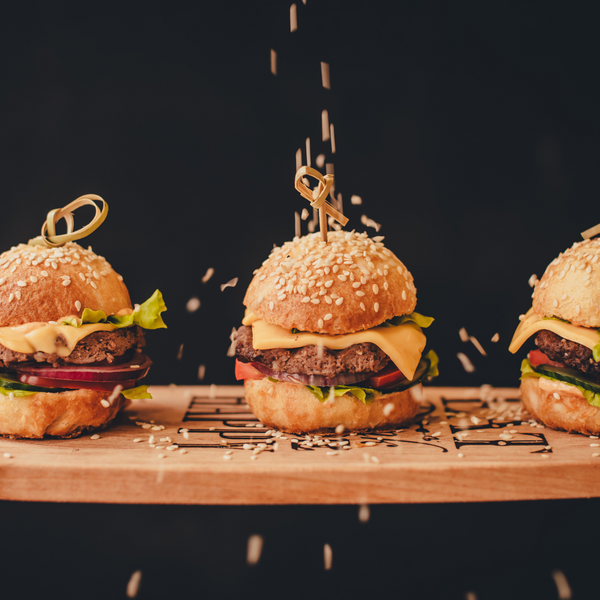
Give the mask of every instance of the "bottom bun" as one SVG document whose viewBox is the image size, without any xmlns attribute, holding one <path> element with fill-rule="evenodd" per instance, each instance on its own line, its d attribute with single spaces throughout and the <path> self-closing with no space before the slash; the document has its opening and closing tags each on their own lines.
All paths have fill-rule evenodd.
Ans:
<svg viewBox="0 0 600 600">
<path fill-rule="evenodd" d="M 560 382 L 544 378 L 527 377 L 523 379 L 520 387 L 523 405 L 536 419 L 548 427 L 590 435 L 596 435 L 600 433 L 600 409 L 589 404 L 581 392 L 577 387 Z"/>
<path fill-rule="evenodd" d="M 341 425 L 348 431 L 353 431 L 397 426 L 406 424 L 414 418 L 421 405 L 414 399 L 409 390 L 377 396 L 374 401 L 367 405 L 349 393 L 336 398 L 333 402 L 326 401 L 320 402 L 304 385 L 281 382 L 272 382 L 265 378 L 258 380 L 246 380 L 244 384 L 246 400 L 251 410 L 264 425 L 291 433 L 325 432 Z M 384 409 L 388 404 L 392 404 L 392 408 Z"/>
<path fill-rule="evenodd" d="M 38 439 L 48 436 L 67 438 L 75 437 L 86 431 L 103 428 L 113 420 L 120 409 L 130 403 L 121 394 L 107 407 L 102 406 L 101 400 L 110 398 L 111 392 L 82 389 L 55 393 L 37 393 L 32 395 L 12 398 L 0 394 L 0 435 L 16 438 L 33 438 Z"/>
</svg>

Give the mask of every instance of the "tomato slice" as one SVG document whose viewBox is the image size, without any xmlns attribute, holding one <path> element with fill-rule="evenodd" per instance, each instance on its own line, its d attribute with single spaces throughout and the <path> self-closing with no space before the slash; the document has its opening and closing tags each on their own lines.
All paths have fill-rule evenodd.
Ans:
<svg viewBox="0 0 600 600">
<path fill-rule="evenodd" d="M 397 384 L 406 379 L 405 375 L 392 363 L 391 363 L 381 371 L 371 378 L 365 383 L 365 387 L 380 388 L 390 387 Z"/>
<path fill-rule="evenodd" d="M 559 362 L 550 360 L 542 351 L 538 350 L 532 350 L 529 354 L 529 358 L 530 362 L 533 367 L 546 364 L 558 367 L 564 367 L 564 364 Z"/>
<path fill-rule="evenodd" d="M 136 386 L 137 380 L 122 381 L 116 382 L 94 382 L 82 381 L 62 380 L 39 377 L 34 375 L 22 374 L 18 374 L 18 379 L 23 383 L 34 386 L 49 388 L 80 389 L 88 389 L 106 391 L 112 391 L 117 385 L 121 385 L 125 390 Z"/>
<path fill-rule="evenodd" d="M 240 361 L 241 360 L 236 359 L 235 368 L 235 375 L 237 380 L 254 379 L 262 379 L 266 376 L 258 370 L 249 363 L 245 363 Z"/>
</svg>

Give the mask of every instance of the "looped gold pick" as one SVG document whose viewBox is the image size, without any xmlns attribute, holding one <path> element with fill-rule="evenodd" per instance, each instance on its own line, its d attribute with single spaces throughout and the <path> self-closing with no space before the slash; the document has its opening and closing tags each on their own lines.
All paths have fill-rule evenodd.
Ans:
<svg viewBox="0 0 600 600">
<path fill-rule="evenodd" d="M 303 165 L 297 172 L 295 176 L 295 188 L 301 195 L 311 203 L 311 207 L 319 210 L 319 219 L 321 235 L 323 241 L 327 242 L 327 215 L 329 215 L 343 226 L 348 222 L 348 218 L 338 211 L 326 201 L 334 182 L 334 174 L 329 174 L 323 175 L 317 170 Z M 319 184 L 315 190 L 311 190 L 303 181 L 303 176 L 309 176 L 318 180 Z"/>
<path fill-rule="evenodd" d="M 33 246 L 42 245 L 49 247 L 59 247 L 70 241 L 81 239 L 89 235 L 97 229 L 104 221 L 108 213 L 108 205 L 102 197 L 94 194 L 87 194 L 82 196 L 60 209 L 56 209 L 52 210 L 48 213 L 47 218 L 42 227 L 41 235 L 30 240 L 28 244 Z M 92 205 L 95 209 L 95 216 L 89 224 L 74 232 L 74 220 L 72 212 L 83 205 Z M 56 223 L 62 219 L 64 219 L 67 225 L 67 234 L 56 235 Z M 96 201 L 102 202 L 102 210 L 97 206 Z"/>
<path fill-rule="evenodd" d="M 581 233 L 582 238 L 585 239 L 590 239 L 600 234 L 600 224 L 599 224 Z"/>
</svg>

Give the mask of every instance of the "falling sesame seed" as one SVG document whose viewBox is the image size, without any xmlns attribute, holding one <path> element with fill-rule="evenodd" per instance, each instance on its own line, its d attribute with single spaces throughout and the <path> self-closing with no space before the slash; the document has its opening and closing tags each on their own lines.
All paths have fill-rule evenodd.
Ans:
<svg viewBox="0 0 600 600">
<path fill-rule="evenodd" d="M 196 297 L 191 297 L 186 304 L 186 310 L 190 313 L 192 313 L 196 311 L 200 308 L 201 304 L 200 300 Z"/>
<path fill-rule="evenodd" d="M 456 354 L 461 363 L 464 369 L 467 373 L 471 373 L 475 371 L 475 368 L 470 360 L 464 353 L 460 352 Z"/>
<path fill-rule="evenodd" d="M 227 288 L 230 287 L 234 287 L 237 285 L 239 277 L 238 279 L 237 277 L 232 279 L 231 280 L 224 284 L 221 284 L 220 288 L 222 292 L 223 291 Z"/>
</svg>

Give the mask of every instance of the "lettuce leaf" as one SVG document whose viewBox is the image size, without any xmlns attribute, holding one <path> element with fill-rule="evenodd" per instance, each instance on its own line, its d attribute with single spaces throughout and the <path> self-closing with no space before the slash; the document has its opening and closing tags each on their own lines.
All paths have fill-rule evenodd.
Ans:
<svg viewBox="0 0 600 600">
<path fill-rule="evenodd" d="M 570 383 L 568 383 L 560 379 L 549 376 L 547 373 L 541 374 L 536 371 L 532 366 L 529 359 L 523 359 L 521 366 L 521 379 L 532 377 L 540 378 L 541 377 L 555 381 L 572 385 L 581 391 L 583 395 L 589 404 L 596 407 L 600 407 L 600 394 L 594 392 L 583 387 Z"/>
<path fill-rule="evenodd" d="M 600 343 L 593 347 L 593 357 L 594 361 L 599 362 L 600 362 Z M 600 338 L 600 331 L 598 331 L 598 334 Z"/>
<path fill-rule="evenodd" d="M 367 405 L 373 402 L 376 397 L 383 393 L 379 390 L 358 386 L 344 386 L 340 385 L 334 387 L 334 396 L 339 397 L 348 393 L 353 395 Z M 440 360 L 434 350 L 430 350 L 424 357 L 428 362 L 427 371 L 416 377 L 414 381 L 405 386 L 400 386 L 391 390 L 386 390 L 385 393 L 407 389 L 430 378 L 437 377 L 439 373 L 438 365 Z M 326 401 L 329 397 L 331 387 L 323 387 L 306 385 L 306 388 L 312 393 L 322 402 Z"/>
<path fill-rule="evenodd" d="M 71 325 L 75 327 L 79 327 L 84 324 L 108 323 L 113 325 L 117 328 L 128 327 L 134 325 L 138 325 L 145 329 L 155 329 L 167 327 L 162 318 L 161 313 L 167 310 L 163 297 L 160 291 L 156 290 L 151 297 L 142 304 L 139 309 L 128 315 L 112 315 L 108 316 L 102 311 L 95 311 L 88 308 L 84 309 L 81 320 L 74 317 L 62 320 L 62 325 Z"/>
<path fill-rule="evenodd" d="M 344 386 L 340 385 L 334 387 L 334 396 L 339 397 L 349 393 L 353 395 L 367 405 L 373 402 L 376 396 L 382 394 L 376 390 L 354 386 Z M 326 401 L 329 397 L 331 388 L 307 385 L 306 388 L 312 393 L 322 402 Z"/>
<path fill-rule="evenodd" d="M 425 316 L 415 312 L 407 315 L 398 316 L 388 320 L 381 324 L 380 327 L 395 327 L 408 322 L 411 322 L 422 328 L 427 328 L 434 322 L 434 318 Z"/>
<path fill-rule="evenodd" d="M 149 386 L 147 385 L 142 385 L 137 387 L 128 389 L 122 390 L 121 394 L 126 398 L 130 400 L 145 399 L 152 399 L 151 394 L 147 391 Z"/>
<path fill-rule="evenodd" d="M 439 376 L 439 367 L 438 369 L 439 362 L 439 358 L 433 350 L 429 350 L 429 352 L 424 356 L 430 361 L 430 365 L 427 373 L 424 379 L 433 378 Z"/>
<path fill-rule="evenodd" d="M 15 397 L 22 397 L 32 395 L 38 393 L 38 392 L 15 389 L 12 389 L 8 387 L 0 387 L 0 394 L 5 395 L 3 396 L 8 396 L 12 393 Z"/>
</svg>

